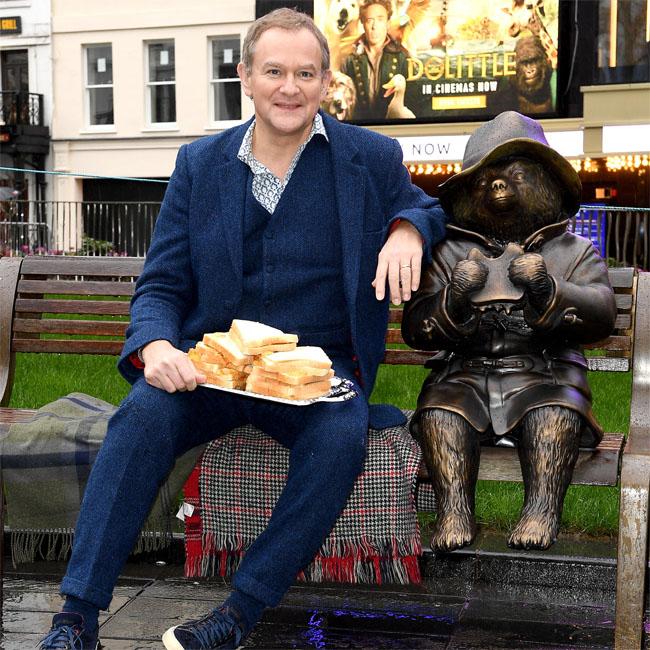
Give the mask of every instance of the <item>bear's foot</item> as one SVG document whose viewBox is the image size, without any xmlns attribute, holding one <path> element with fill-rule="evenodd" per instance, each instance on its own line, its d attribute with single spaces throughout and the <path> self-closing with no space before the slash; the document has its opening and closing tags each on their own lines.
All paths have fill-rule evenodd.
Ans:
<svg viewBox="0 0 650 650">
<path fill-rule="evenodd" d="M 471 544 L 476 534 L 476 522 L 471 514 L 459 514 L 455 513 L 439 515 L 431 540 L 431 547 L 433 551 L 449 552 Z"/>
<path fill-rule="evenodd" d="M 557 517 L 548 513 L 531 512 L 523 514 L 510 536 L 508 540 L 508 546 L 521 549 L 536 549 L 543 550 L 547 549 L 556 541 L 559 528 Z"/>
</svg>

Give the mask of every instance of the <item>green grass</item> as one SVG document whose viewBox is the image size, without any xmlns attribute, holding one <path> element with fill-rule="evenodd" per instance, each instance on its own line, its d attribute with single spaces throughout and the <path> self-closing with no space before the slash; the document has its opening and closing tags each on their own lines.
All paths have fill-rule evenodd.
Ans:
<svg viewBox="0 0 650 650">
<path fill-rule="evenodd" d="M 616 535 L 618 524 L 619 488 L 582 486 L 575 485 L 569 488 L 565 501 L 562 522 L 563 531 L 584 533 L 596 536 Z M 631 373 L 602 373 L 589 373 L 589 379 L 594 398 L 594 412 L 606 432 L 627 432 L 629 424 L 629 411 L 631 388 Z M 476 497 L 476 513 L 478 522 L 494 529 L 505 530 L 512 528 L 517 521 L 523 500 L 523 486 L 519 483 L 478 481 Z M 371 401 L 393 403 L 402 408 L 414 409 L 420 387 L 428 372 L 422 367 L 395 367 L 381 366 Z M 421 523 L 427 528 L 435 519 L 435 515 L 421 512 Z"/>
<path fill-rule="evenodd" d="M 17 353 L 14 387 L 9 405 L 13 407 L 28 408 L 37 408 L 71 392 L 81 392 L 91 395 L 117 405 L 128 393 L 129 385 L 119 374 L 116 368 L 117 357 L 109 356 L 53 354 L 29 354 Z"/>
<path fill-rule="evenodd" d="M 116 404 L 126 396 L 129 388 L 128 383 L 120 377 L 116 369 L 117 357 L 49 354 L 18 354 L 14 387 L 10 407 L 36 408 L 70 392 L 83 392 Z M 618 522 L 618 489 L 571 485 L 565 501 L 562 524 L 564 531 L 577 532 L 600 536 L 616 534 Z M 596 415 L 606 431 L 623 432 L 628 431 L 631 373 L 590 373 Z M 512 483 L 478 482 L 476 511 L 478 521 L 488 527 L 506 531 L 516 523 L 523 499 L 522 485 Z M 428 371 L 419 367 L 381 366 L 371 402 L 390 402 L 402 408 L 415 408 L 419 390 Z M 433 515 L 422 514 L 422 524 L 426 527 L 431 523 Z"/>
</svg>

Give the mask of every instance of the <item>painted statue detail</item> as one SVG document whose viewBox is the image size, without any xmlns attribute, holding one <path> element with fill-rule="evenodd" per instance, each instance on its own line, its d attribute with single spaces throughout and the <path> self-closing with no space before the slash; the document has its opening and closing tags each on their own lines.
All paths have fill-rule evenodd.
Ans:
<svg viewBox="0 0 650 650">
<path fill-rule="evenodd" d="M 481 444 L 517 446 L 524 481 L 525 497 L 521 516 L 507 543 L 512 547 L 546 549 L 556 540 L 564 498 L 581 446 L 596 446 L 603 434 L 591 411 L 591 397 L 581 345 L 605 338 L 614 327 L 616 307 L 605 264 L 589 240 L 567 232 L 567 219 L 578 210 L 581 188 L 579 178 L 570 164 L 549 146 L 538 122 L 510 110 L 482 126 L 469 138 L 461 171 L 440 187 L 440 200 L 451 218 L 447 239 L 433 250 L 433 263 L 423 271 L 421 286 L 406 306 L 402 326 L 403 337 L 413 348 L 441 351 L 427 364 L 433 369 L 422 388 L 412 426 L 423 448 L 438 503 L 438 516 L 431 544 L 434 550 L 450 551 L 470 543 L 475 535 L 474 498 Z"/>
</svg>

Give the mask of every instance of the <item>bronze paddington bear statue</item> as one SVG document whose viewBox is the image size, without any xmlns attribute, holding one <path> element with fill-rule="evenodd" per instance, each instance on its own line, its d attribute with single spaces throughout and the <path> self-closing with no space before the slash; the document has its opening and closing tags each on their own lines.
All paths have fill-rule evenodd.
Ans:
<svg viewBox="0 0 650 650">
<path fill-rule="evenodd" d="M 578 210 L 582 184 L 572 166 L 549 146 L 539 123 L 510 110 L 478 128 L 468 141 L 461 171 L 440 186 L 440 201 L 451 218 L 447 238 L 432 251 L 433 263 L 423 271 L 421 286 L 405 308 L 402 327 L 403 338 L 412 348 L 441 351 L 427 364 L 433 369 L 422 388 L 412 426 L 422 445 L 437 500 L 438 516 L 431 543 L 434 550 L 450 551 L 471 543 L 475 534 L 474 497 L 481 443 L 517 446 L 524 481 L 525 497 L 521 516 L 507 543 L 514 548 L 546 549 L 556 540 L 564 498 L 581 446 L 596 446 L 603 434 L 592 413 L 586 363 L 580 344 L 599 341 L 612 331 L 617 310 L 606 267 L 590 241 L 567 231 L 567 220 Z"/>
</svg>

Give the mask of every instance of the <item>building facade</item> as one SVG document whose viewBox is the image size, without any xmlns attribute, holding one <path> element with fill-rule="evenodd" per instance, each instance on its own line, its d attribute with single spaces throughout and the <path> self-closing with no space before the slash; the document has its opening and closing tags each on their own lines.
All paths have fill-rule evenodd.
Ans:
<svg viewBox="0 0 650 650">
<path fill-rule="evenodd" d="M 45 199 L 48 191 L 47 179 L 44 175 L 29 173 L 35 170 L 42 171 L 49 167 L 50 131 L 52 108 L 52 68 L 50 0 L 2 0 L 0 4 L 0 168 L 0 202 L 10 199 L 23 200 Z"/>
<path fill-rule="evenodd" d="M 108 199 L 123 200 L 154 200 L 162 196 L 164 185 L 93 179 L 92 176 L 167 179 L 172 172 L 177 151 L 181 144 L 237 124 L 252 113 L 252 106 L 244 101 L 236 72 L 241 43 L 248 27 L 254 18 L 254 3 L 248 0 L 232 0 L 216 3 L 212 0 L 194 0 L 190 3 L 174 0 L 162 3 L 152 0 L 114 0 L 110 3 L 97 0 L 53 0 L 54 111 L 53 122 L 53 159 L 55 171 L 80 175 L 57 177 L 54 195 L 57 200 Z"/>
<path fill-rule="evenodd" d="M 95 0 L 52 0 L 52 42 L 54 66 L 53 170 L 77 175 L 56 178 L 53 196 L 60 200 L 108 198 L 132 200 L 162 196 L 163 185 L 93 179 L 89 176 L 165 179 L 170 176 L 178 147 L 187 141 L 219 131 L 250 117 L 253 105 L 243 96 L 235 71 L 243 38 L 255 15 L 280 4 L 312 11 L 319 0 L 283 2 L 244 0 L 196 0 L 192 3 L 116 0 L 109 4 Z M 539 117 L 553 145 L 573 162 L 585 183 L 584 203 L 600 201 L 642 206 L 650 205 L 648 154 L 650 150 L 650 3 L 646 0 L 561 0 L 558 5 L 557 111 Z M 399 140 L 415 181 L 434 195 L 438 184 L 458 167 L 466 140 L 481 120 L 443 119 L 434 121 L 410 120 L 379 121 L 367 126 Z M 328 8 L 335 0 L 320 0 Z"/>
</svg>

